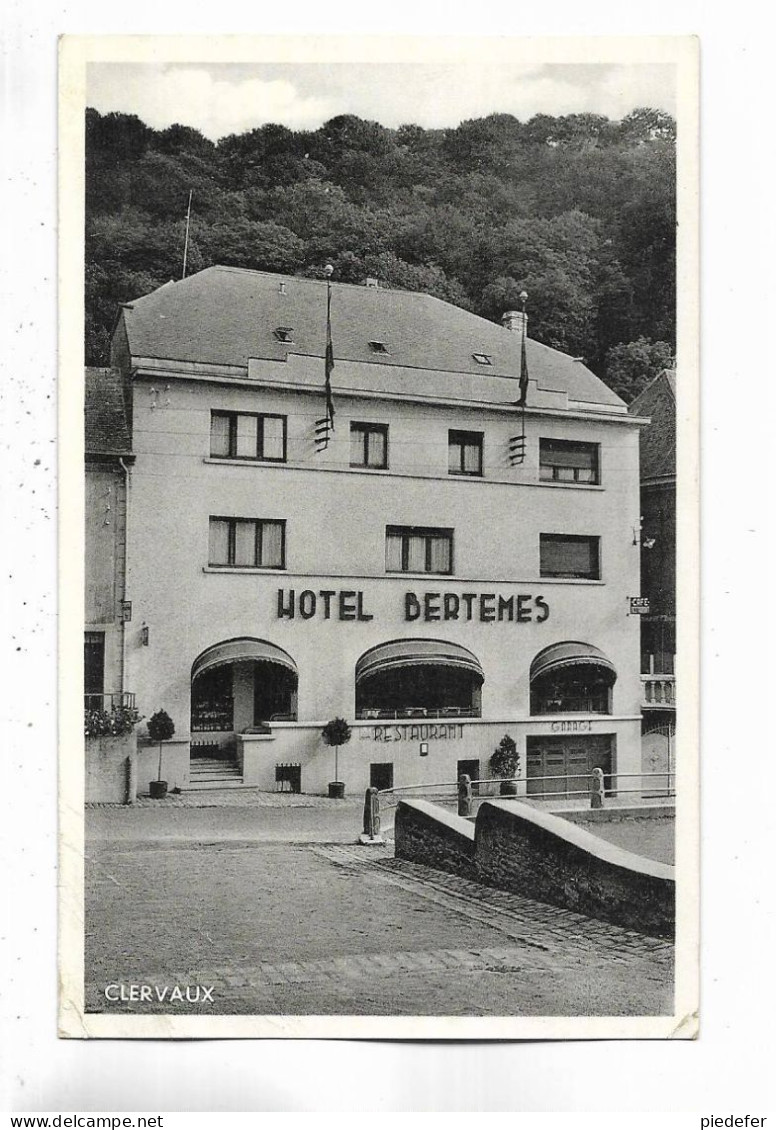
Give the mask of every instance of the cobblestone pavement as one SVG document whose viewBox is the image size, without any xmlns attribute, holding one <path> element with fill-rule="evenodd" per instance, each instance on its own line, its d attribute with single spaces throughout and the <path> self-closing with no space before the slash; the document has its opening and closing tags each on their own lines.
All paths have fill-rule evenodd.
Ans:
<svg viewBox="0 0 776 1130">
<path fill-rule="evenodd" d="M 339 1015 L 666 1015 L 672 1012 L 672 947 L 667 943 L 392 857 L 392 849 L 349 844 L 133 845 L 94 842 L 88 850 L 87 913 L 87 1009 L 94 1011 Z M 104 992 L 106 984 L 212 986 L 213 1002 L 108 1004 Z"/>
<path fill-rule="evenodd" d="M 248 787 L 235 788 L 185 791 L 180 793 L 169 793 L 162 799 L 152 799 L 147 796 L 138 797 L 133 805 L 94 802 L 86 805 L 87 809 L 108 809 L 130 811 L 134 809 L 153 809 L 161 812 L 166 809 L 197 808 L 309 808 L 323 809 L 363 807 L 363 797 L 347 797 L 337 801 L 321 795 L 270 792 Z"/>
</svg>

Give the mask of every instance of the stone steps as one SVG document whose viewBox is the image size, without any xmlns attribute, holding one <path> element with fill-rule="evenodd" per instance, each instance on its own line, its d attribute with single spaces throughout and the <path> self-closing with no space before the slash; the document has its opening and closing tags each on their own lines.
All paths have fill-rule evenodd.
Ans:
<svg viewBox="0 0 776 1130">
<path fill-rule="evenodd" d="M 243 777 L 236 762 L 212 758 L 193 758 L 190 763 L 190 782 L 186 790 L 199 790 L 243 787 Z"/>
</svg>

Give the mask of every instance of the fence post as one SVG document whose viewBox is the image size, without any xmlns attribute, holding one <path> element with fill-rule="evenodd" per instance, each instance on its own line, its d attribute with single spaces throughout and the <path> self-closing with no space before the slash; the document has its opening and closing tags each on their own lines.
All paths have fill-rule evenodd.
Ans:
<svg viewBox="0 0 776 1130">
<path fill-rule="evenodd" d="M 458 786 L 458 816 L 467 817 L 471 815 L 472 807 L 472 787 L 470 775 L 463 774 L 459 777 Z"/>
<path fill-rule="evenodd" d="M 363 835 L 371 840 L 377 839 L 380 835 L 380 822 L 379 799 L 378 791 L 376 787 L 370 787 L 366 789 L 363 818 Z"/>
<path fill-rule="evenodd" d="M 598 768 L 594 768 L 591 773 L 590 792 L 590 805 L 591 809 L 599 809 L 603 807 L 604 785 L 604 775 L 602 769 Z"/>
</svg>

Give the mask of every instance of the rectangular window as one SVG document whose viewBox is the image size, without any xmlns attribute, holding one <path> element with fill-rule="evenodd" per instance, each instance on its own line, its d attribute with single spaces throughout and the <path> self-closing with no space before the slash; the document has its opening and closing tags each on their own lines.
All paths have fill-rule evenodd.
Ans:
<svg viewBox="0 0 776 1130">
<path fill-rule="evenodd" d="M 540 576 L 545 577 L 562 577 L 600 580 L 600 539 L 596 537 L 552 534 L 540 534 Z"/>
<path fill-rule="evenodd" d="M 104 681 L 105 651 L 105 633 L 101 631 L 89 631 L 84 633 L 84 677 L 85 709 L 101 709 L 103 705 L 102 697 Z"/>
<path fill-rule="evenodd" d="M 285 521 L 211 517 L 209 527 L 209 565 L 214 566 L 230 566 L 254 568 L 285 569 Z"/>
<path fill-rule="evenodd" d="M 452 430 L 449 433 L 449 441 L 448 448 L 449 456 L 448 469 L 450 474 L 482 476 L 483 470 L 483 434 L 478 432 L 471 432 Z"/>
<path fill-rule="evenodd" d="M 386 572 L 396 572 L 452 574 L 453 530 L 444 529 L 388 526 L 386 530 Z"/>
<path fill-rule="evenodd" d="M 239 413 L 212 411 L 211 416 L 211 457 L 217 457 L 278 462 L 286 462 L 286 416 L 270 414 Z"/>
<path fill-rule="evenodd" d="M 552 439 L 540 439 L 540 480 L 545 481 L 596 484 L 600 483 L 599 460 L 599 444 Z"/>
<path fill-rule="evenodd" d="M 354 467 L 363 467 L 375 469 L 386 469 L 388 465 L 388 425 L 352 422 L 350 426 L 351 447 L 350 454 L 350 465 Z"/>
</svg>

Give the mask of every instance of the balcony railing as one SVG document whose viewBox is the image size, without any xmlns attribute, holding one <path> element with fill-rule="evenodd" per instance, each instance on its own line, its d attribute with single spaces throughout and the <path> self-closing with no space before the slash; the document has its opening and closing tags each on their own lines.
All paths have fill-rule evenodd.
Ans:
<svg viewBox="0 0 776 1130">
<path fill-rule="evenodd" d="M 429 708 L 423 707 L 408 707 L 396 709 L 360 708 L 356 714 L 356 720 L 394 720 L 433 719 L 470 718 L 480 717 L 479 712 L 472 708 L 454 707 Z"/>
<path fill-rule="evenodd" d="M 100 710 L 108 712 L 122 708 L 132 710 L 136 710 L 135 693 L 131 692 L 115 692 L 111 693 L 88 693 L 84 695 L 84 709 L 88 711 Z"/>
<path fill-rule="evenodd" d="M 676 706 L 675 685 L 675 676 L 662 674 L 641 675 L 643 689 L 642 698 L 642 708 L 674 710 Z"/>
</svg>

